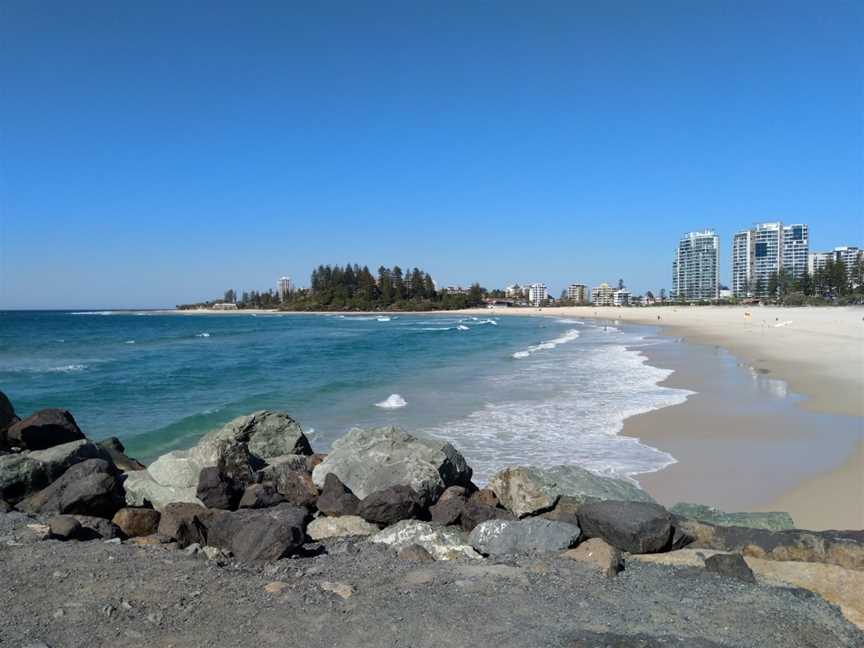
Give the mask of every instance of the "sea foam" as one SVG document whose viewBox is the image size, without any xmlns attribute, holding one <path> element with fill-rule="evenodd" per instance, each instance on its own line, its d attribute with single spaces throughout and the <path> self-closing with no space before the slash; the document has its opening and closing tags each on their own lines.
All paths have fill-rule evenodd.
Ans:
<svg viewBox="0 0 864 648">
<path fill-rule="evenodd" d="M 571 329 L 561 336 L 557 338 L 528 347 L 527 350 L 519 351 L 512 354 L 512 357 L 518 359 L 529 357 L 534 353 L 539 351 L 552 350 L 558 346 L 575 340 L 579 338 L 580 332 L 576 329 Z"/>
<path fill-rule="evenodd" d="M 396 409 L 405 407 L 407 405 L 407 401 L 399 394 L 391 394 L 388 398 L 383 401 L 376 403 L 375 406 L 383 409 Z"/>
</svg>

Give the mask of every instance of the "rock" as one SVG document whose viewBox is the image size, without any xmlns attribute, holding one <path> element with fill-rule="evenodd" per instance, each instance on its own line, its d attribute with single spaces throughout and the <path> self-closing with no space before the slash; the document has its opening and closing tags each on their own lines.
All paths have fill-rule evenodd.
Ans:
<svg viewBox="0 0 864 648">
<path fill-rule="evenodd" d="M 648 502 L 614 501 L 609 500 L 588 503 L 581 506 L 578 517 L 582 530 L 587 538 L 601 538 L 611 545 L 630 553 L 653 553 L 669 548 L 673 533 L 672 516 L 662 506 Z"/>
<path fill-rule="evenodd" d="M 306 531 L 309 538 L 316 541 L 329 538 L 373 535 L 379 531 L 379 527 L 366 521 L 361 517 L 353 515 L 348 515 L 337 517 L 319 517 L 311 521 L 308 525 Z"/>
<path fill-rule="evenodd" d="M 412 544 L 401 548 L 398 552 L 398 557 L 403 560 L 421 562 L 434 561 L 435 559 L 427 550 L 420 545 L 416 544 Z"/>
<path fill-rule="evenodd" d="M 12 506 L 5 501 L 4 500 L 0 500 L 0 514 L 3 514 L 8 513 L 12 510 Z"/>
<path fill-rule="evenodd" d="M 411 487 L 402 485 L 397 485 L 371 493 L 361 501 L 358 510 L 359 516 L 366 520 L 377 524 L 388 525 L 394 524 L 399 521 L 418 517 L 423 509 L 420 497 Z"/>
<path fill-rule="evenodd" d="M 509 511 L 482 503 L 479 499 L 469 498 L 465 504 L 460 516 L 460 523 L 463 529 L 467 532 L 472 531 L 477 525 L 490 520 L 513 520 L 517 518 Z"/>
<path fill-rule="evenodd" d="M 185 555 L 191 556 L 195 556 L 199 555 L 202 551 L 201 545 L 198 543 L 191 543 L 186 546 L 182 550 Z"/>
<path fill-rule="evenodd" d="M 705 559 L 705 569 L 710 572 L 725 576 L 731 577 L 749 583 L 756 583 L 755 577 L 752 571 L 740 554 L 716 554 Z"/>
<path fill-rule="evenodd" d="M 151 506 L 156 510 L 163 511 L 166 506 L 172 503 L 191 503 L 203 505 L 197 497 L 197 487 L 179 488 L 160 485 L 152 478 L 147 470 L 124 473 L 123 477 L 122 486 L 125 492 L 125 500 L 127 505 L 136 507 Z"/>
<path fill-rule="evenodd" d="M 128 457 L 125 453 L 125 447 L 117 437 L 111 437 L 98 442 L 98 446 L 104 450 L 118 469 L 124 472 L 129 471 L 144 470 L 146 467 L 135 459 Z"/>
<path fill-rule="evenodd" d="M 405 547 L 412 545 L 420 545 L 437 560 L 451 560 L 461 558 L 481 559 L 481 556 L 470 546 L 466 533 L 454 527 L 445 527 L 415 520 L 403 520 L 383 530 L 370 538 L 371 542 L 387 545 L 398 551 Z"/>
<path fill-rule="evenodd" d="M 312 473 L 315 467 L 316 467 L 326 459 L 327 454 L 320 453 L 316 453 L 306 457 L 306 461 L 305 466 L 307 472 Z"/>
<path fill-rule="evenodd" d="M 689 547 L 740 553 L 746 556 L 785 561 L 814 562 L 833 564 L 850 569 L 864 570 L 864 531 L 813 531 L 795 530 L 773 531 L 740 527 L 718 526 L 676 516 L 674 525 L 693 539 Z"/>
<path fill-rule="evenodd" d="M 105 457 L 104 452 L 94 444 L 84 439 L 60 445 L 44 450 L 19 453 L 0 456 L 0 498 L 13 503 L 47 486 L 58 478 L 71 466 L 89 459 Z"/>
<path fill-rule="evenodd" d="M 282 581 L 274 581 L 265 585 L 264 588 L 265 592 L 272 594 L 280 594 L 286 589 L 290 588 L 290 584 L 286 582 Z"/>
<path fill-rule="evenodd" d="M 8 428 L 19 420 L 15 413 L 13 405 L 6 395 L 6 394 L 0 391 L 0 447 L 6 444 L 5 435 Z"/>
<path fill-rule="evenodd" d="M 71 467 L 58 479 L 46 488 L 22 501 L 16 505 L 19 510 L 33 514 L 57 513 L 86 515 L 110 519 L 123 505 L 123 495 L 115 475 L 116 469 L 113 465 L 102 459 L 89 459 Z"/>
<path fill-rule="evenodd" d="M 226 551 L 217 547 L 209 546 L 204 546 L 201 551 L 207 559 L 212 561 L 217 560 L 225 559 L 230 557 L 230 552 L 226 552 Z"/>
<path fill-rule="evenodd" d="M 31 450 L 43 450 L 56 446 L 86 439 L 69 411 L 58 409 L 45 409 L 36 412 L 27 418 L 10 425 L 6 431 L 7 442 L 10 446 Z"/>
<path fill-rule="evenodd" d="M 536 514 L 552 509 L 560 496 L 566 495 L 577 499 L 580 503 L 599 500 L 642 501 L 654 502 L 649 495 L 631 483 L 621 480 L 597 475 L 577 466 L 557 466 L 545 469 L 530 467 L 508 468 L 497 473 L 491 479 L 488 486 L 497 496 L 503 506 L 519 517 Z"/>
<path fill-rule="evenodd" d="M 259 411 L 247 416 L 236 418 L 228 424 L 222 430 L 228 429 L 242 438 L 248 438 L 248 446 L 251 454 L 264 460 L 282 455 L 312 455 L 311 447 L 299 424 L 295 421 L 285 412 Z"/>
<path fill-rule="evenodd" d="M 624 569 L 624 561 L 620 551 L 599 538 L 592 538 L 582 543 L 575 548 L 565 551 L 562 555 L 567 558 L 594 566 L 608 577 L 614 577 Z"/>
<path fill-rule="evenodd" d="M 67 540 L 76 539 L 81 536 L 82 528 L 81 523 L 72 516 L 64 515 L 60 515 L 50 519 L 48 524 L 51 537 L 61 540 Z"/>
<path fill-rule="evenodd" d="M 209 521 L 207 529 L 207 544 L 231 551 L 235 557 L 243 561 L 276 560 L 296 552 L 302 545 L 305 540 L 308 511 L 304 508 L 283 504 L 266 509 L 242 509 L 235 512 L 225 512 Z"/>
<path fill-rule="evenodd" d="M 81 525 L 83 530 L 82 539 L 102 539 L 106 540 L 115 539 L 119 539 L 121 535 L 120 529 L 111 521 L 105 518 L 83 515 L 72 515 Z"/>
<path fill-rule="evenodd" d="M 306 472 L 294 471 L 287 471 L 278 475 L 275 484 L 276 489 L 288 502 L 297 506 L 315 507 L 319 495 L 318 490 L 310 475 Z"/>
<path fill-rule="evenodd" d="M 128 543 L 140 546 L 160 546 L 169 542 L 169 540 L 158 534 L 150 534 L 152 535 L 134 537 L 129 539 Z"/>
<path fill-rule="evenodd" d="M 498 507 L 500 503 L 498 498 L 494 491 L 489 488 L 486 488 L 475 491 L 470 497 L 475 501 L 486 506 L 494 507 Z"/>
<path fill-rule="evenodd" d="M 235 510 L 243 493 L 231 477 L 224 473 L 216 466 L 202 468 L 200 473 L 196 493 L 197 499 L 208 508 L 228 510 Z"/>
<path fill-rule="evenodd" d="M 721 526 L 736 526 L 772 530 L 785 530 L 794 528 L 793 518 L 786 512 L 746 512 L 726 513 L 716 508 L 698 504 L 688 503 L 677 503 L 669 509 L 673 514 Z"/>
<path fill-rule="evenodd" d="M 478 525 L 469 536 L 469 543 L 479 552 L 486 555 L 506 555 L 511 554 L 556 552 L 570 548 L 578 542 L 581 532 L 579 527 L 570 524 L 537 518 L 521 520 L 489 520 Z"/>
<path fill-rule="evenodd" d="M 191 503 L 170 503 L 162 510 L 157 530 L 159 535 L 174 540 L 178 538 L 178 534 L 183 526 L 193 524 L 196 518 L 200 519 L 206 517 L 207 511 L 202 505 Z M 204 544 L 206 544 L 206 538 L 201 538 Z"/>
<path fill-rule="evenodd" d="M 418 438 L 392 426 L 368 429 L 354 429 L 334 443 L 332 450 L 325 460 L 313 469 L 313 478 L 316 486 L 323 487 L 327 474 L 333 473 L 360 498 L 364 499 L 374 492 L 398 485 L 409 486 L 420 496 L 425 506 L 433 504 L 446 487 L 454 485 L 468 486 L 472 472 L 460 453 L 448 443 L 437 440 Z"/>
<path fill-rule="evenodd" d="M 307 470 L 307 461 L 309 456 L 296 454 L 275 457 L 268 460 L 268 465 L 256 471 L 256 482 L 276 481 L 279 475 L 285 472 L 293 471 L 312 472 Z"/>
<path fill-rule="evenodd" d="M 349 584 L 344 583 L 323 581 L 320 585 L 322 590 L 333 593 L 344 599 L 350 598 L 355 591 L 355 588 Z"/>
<path fill-rule="evenodd" d="M 286 501 L 285 497 L 277 491 L 275 485 L 271 483 L 263 483 L 261 484 L 253 484 L 247 487 L 239 503 L 239 508 L 246 508 L 257 509 L 270 507 Z"/>
<path fill-rule="evenodd" d="M 319 511 L 324 514 L 330 516 L 339 516 L 356 515 L 359 509 L 360 500 L 339 479 L 333 472 L 326 475 L 321 493 L 318 498 L 316 504 Z"/>
<path fill-rule="evenodd" d="M 159 512 L 152 509 L 140 508 L 131 508 L 127 507 L 119 510 L 114 516 L 112 521 L 122 532 L 128 538 L 143 536 L 148 536 L 156 533 L 158 529 L 161 516 Z"/>
<path fill-rule="evenodd" d="M 429 510 L 431 521 L 443 525 L 449 525 L 458 524 L 466 504 L 466 498 L 457 496 L 451 496 L 445 499 L 442 494 L 442 498 L 434 505 Z M 450 487 L 454 489 L 460 487 Z"/>
<path fill-rule="evenodd" d="M 539 514 L 545 519 L 560 521 L 578 525 L 578 511 L 583 503 L 581 499 L 569 496 L 561 496 L 552 510 Z"/>
</svg>

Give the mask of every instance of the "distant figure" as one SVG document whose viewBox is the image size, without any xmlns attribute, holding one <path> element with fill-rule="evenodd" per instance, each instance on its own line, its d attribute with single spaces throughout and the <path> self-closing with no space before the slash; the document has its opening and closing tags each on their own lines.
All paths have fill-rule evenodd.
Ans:
<svg viewBox="0 0 864 648">
<path fill-rule="evenodd" d="M 657 317 L 658 322 L 660 319 L 661 321 L 661 317 L 659 314 Z"/>
</svg>

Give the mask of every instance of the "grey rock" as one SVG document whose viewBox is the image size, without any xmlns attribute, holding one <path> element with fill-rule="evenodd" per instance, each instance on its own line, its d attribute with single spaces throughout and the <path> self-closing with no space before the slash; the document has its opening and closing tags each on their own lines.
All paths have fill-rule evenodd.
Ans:
<svg viewBox="0 0 864 648">
<path fill-rule="evenodd" d="M 359 516 L 368 521 L 376 524 L 389 525 L 394 524 L 399 521 L 418 517 L 423 509 L 421 499 L 415 491 L 408 486 L 397 485 L 372 493 L 361 501 L 358 511 Z"/>
<path fill-rule="evenodd" d="M 584 502 L 581 498 L 573 497 L 565 495 L 560 497 L 552 510 L 540 514 L 540 517 L 547 519 L 569 523 L 578 525 L 578 510 Z"/>
<path fill-rule="evenodd" d="M 480 559 L 481 557 L 471 546 L 468 540 L 467 534 L 455 527 L 446 527 L 416 520 L 403 520 L 383 530 L 370 538 L 371 542 L 389 546 L 398 551 L 412 545 L 420 545 L 437 560 L 452 560 L 462 558 Z"/>
<path fill-rule="evenodd" d="M 6 394 L 0 391 L 0 448 L 5 444 L 5 433 L 8 428 L 19 420 L 15 413 L 14 407 L 6 395 Z"/>
<path fill-rule="evenodd" d="M 89 441 L 79 440 L 43 450 L 11 454 L 0 456 L 0 498 L 14 503 L 30 494 L 42 489 L 60 477 L 69 467 L 88 459 L 105 457 L 104 451 Z"/>
<path fill-rule="evenodd" d="M 334 473 L 328 473 L 325 479 L 322 490 L 315 504 L 320 512 L 329 516 L 345 516 L 356 515 L 359 509 L 360 501 L 358 497 L 352 493 L 350 489 L 342 483 Z"/>
<path fill-rule="evenodd" d="M 325 460 L 313 469 L 313 478 L 318 488 L 323 487 L 327 475 L 333 473 L 362 500 L 373 492 L 397 485 L 409 486 L 418 493 L 426 506 L 433 504 L 446 487 L 453 485 L 468 486 L 472 472 L 461 454 L 448 443 L 437 440 L 416 437 L 394 427 L 354 429 L 334 443 L 332 450 Z"/>
<path fill-rule="evenodd" d="M 72 516 L 62 515 L 51 518 L 48 523 L 51 537 L 61 540 L 67 540 L 76 539 L 80 537 L 82 530 L 81 523 Z"/>
<path fill-rule="evenodd" d="M 705 559 L 705 569 L 710 572 L 720 575 L 735 578 L 744 582 L 752 583 L 756 583 L 756 579 L 751 569 L 740 554 L 716 554 Z"/>
<path fill-rule="evenodd" d="M 277 477 L 275 483 L 276 490 L 283 496 L 286 501 L 297 506 L 315 507 L 319 494 L 318 489 L 309 473 L 302 471 L 283 471 Z"/>
<path fill-rule="evenodd" d="M 199 479 L 196 491 L 196 497 L 208 508 L 228 510 L 236 509 L 243 493 L 233 479 L 216 466 L 210 466 L 202 469 L 199 475 Z"/>
<path fill-rule="evenodd" d="M 72 515 L 81 525 L 83 530 L 82 539 L 119 539 L 121 535 L 121 531 L 112 521 L 99 517 L 83 515 Z"/>
<path fill-rule="evenodd" d="M 33 514 L 59 513 L 64 514 L 76 514 L 107 518 L 111 518 L 123 505 L 124 499 L 115 474 L 117 469 L 110 463 L 102 459 L 88 459 L 71 467 L 58 479 L 45 489 L 23 500 L 16 505 L 19 510 Z"/>
<path fill-rule="evenodd" d="M 157 510 L 162 511 L 169 504 L 182 502 L 203 505 L 197 497 L 197 486 L 183 488 L 161 485 L 152 478 L 148 470 L 123 473 L 122 484 L 125 494 L 125 500 L 127 505 L 136 507 L 151 506 Z"/>
<path fill-rule="evenodd" d="M 129 471 L 144 470 L 146 467 L 136 459 L 128 457 L 125 453 L 125 448 L 121 441 L 116 437 L 110 437 L 97 443 L 98 446 L 104 450 L 118 469 L 124 472 Z"/>
<path fill-rule="evenodd" d="M 430 508 L 429 512 L 431 521 L 444 525 L 451 525 L 458 524 L 466 504 L 467 498 L 453 495 L 446 499 L 442 496 L 437 503 Z"/>
<path fill-rule="evenodd" d="M 398 552 L 398 557 L 403 560 L 418 562 L 424 562 L 433 561 L 436 559 L 425 548 L 417 544 L 412 544 L 401 548 Z"/>
<path fill-rule="evenodd" d="M 669 509 L 673 514 L 722 526 L 735 526 L 778 531 L 792 529 L 794 528 L 794 522 L 790 514 L 786 512 L 738 512 L 728 513 L 714 507 L 691 503 L 677 503 Z"/>
<path fill-rule="evenodd" d="M 531 518 L 523 520 L 490 520 L 477 525 L 469 536 L 470 544 L 479 552 L 486 555 L 500 555 L 556 552 L 568 549 L 577 543 L 581 534 L 580 527 L 571 524 L 538 518 Z"/>
<path fill-rule="evenodd" d="M 263 483 L 261 484 L 253 484 L 247 487 L 239 503 L 239 508 L 246 508 L 257 509 L 271 507 L 286 501 L 284 496 L 276 490 L 275 484 L 269 483 Z"/>
<path fill-rule="evenodd" d="M 67 443 L 81 440 L 85 438 L 70 412 L 59 409 L 44 409 L 36 412 L 27 418 L 10 425 L 6 431 L 6 438 L 8 445 L 29 450 L 42 450 Z"/>
<path fill-rule="evenodd" d="M 600 500 L 612 500 L 654 502 L 653 498 L 633 484 L 626 481 L 598 475 L 577 466 L 556 466 L 543 469 L 525 466 L 508 468 L 497 473 L 489 480 L 489 487 L 497 496 L 503 506 L 519 517 L 536 514 L 553 509 L 560 497 L 566 495 L 582 503 Z"/>
<path fill-rule="evenodd" d="M 659 552 L 668 548 L 672 539 L 673 532 L 672 517 L 667 510 L 660 505 L 646 502 L 618 501 L 609 500 L 588 503 L 581 506 L 578 516 L 581 527 L 587 538 L 601 538 L 609 544 L 622 550 L 634 554 Z"/>
<path fill-rule="evenodd" d="M 309 538 L 316 541 L 331 538 L 362 536 L 367 536 L 375 534 L 380 530 L 378 526 L 370 523 L 355 515 L 345 515 L 347 516 L 332 517 L 324 516 L 316 518 L 309 523 L 306 531 Z"/>
<path fill-rule="evenodd" d="M 284 504 L 265 509 L 242 509 L 235 512 L 225 512 L 211 520 L 208 525 L 207 544 L 231 551 L 235 557 L 243 561 L 276 560 L 296 552 L 302 545 L 305 540 L 308 511 L 304 508 Z"/>
<path fill-rule="evenodd" d="M 307 464 L 308 456 L 299 454 L 286 455 L 279 456 L 268 459 L 268 465 L 256 471 L 256 482 L 275 481 L 280 474 L 287 471 L 299 471 L 312 472 L 307 469 Z"/>
</svg>

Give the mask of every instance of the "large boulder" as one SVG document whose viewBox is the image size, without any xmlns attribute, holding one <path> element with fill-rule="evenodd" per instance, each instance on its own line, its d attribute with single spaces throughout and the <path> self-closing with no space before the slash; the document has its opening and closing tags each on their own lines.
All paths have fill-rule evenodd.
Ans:
<svg viewBox="0 0 864 648">
<path fill-rule="evenodd" d="M 239 502 L 239 508 L 250 508 L 255 509 L 271 507 L 286 501 L 285 497 L 278 491 L 273 483 L 266 482 L 259 484 L 253 484 L 247 487 L 242 496 Z"/>
<path fill-rule="evenodd" d="M 691 538 L 689 547 L 742 553 L 746 556 L 782 561 L 792 561 L 826 563 L 857 570 L 864 570 L 864 530 L 854 531 L 819 531 L 791 530 L 775 531 L 742 527 L 714 525 L 686 518 L 675 516 L 675 527 Z"/>
<path fill-rule="evenodd" d="M 111 437 L 98 442 L 98 446 L 104 450 L 118 469 L 123 472 L 130 471 L 143 470 L 147 467 L 135 459 L 128 457 L 125 453 L 125 448 L 121 441 L 116 437 Z"/>
<path fill-rule="evenodd" d="M 485 503 L 482 497 L 478 497 L 470 496 L 462 509 L 459 521 L 462 529 L 468 532 L 472 531 L 475 527 L 484 522 L 491 520 L 514 520 L 515 516 L 509 511 L 505 509 Z"/>
<path fill-rule="evenodd" d="M 599 538 L 592 538 L 580 544 L 575 548 L 564 551 L 563 557 L 592 566 L 608 577 L 614 577 L 624 569 L 624 561 L 620 551 Z"/>
<path fill-rule="evenodd" d="M 234 556 L 243 561 L 276 560 L 287 556 L 297 551 L 305 541 L 308 512 L 305 508 L 283 504 L 275 507 L 263 509 L 242 509 L 235 512 L 221 514 L 210 521 L 207 527 L 207 544 L 233 552 Z"/>
<path fill-rule="evenodd" d="M 561 496 L 570 496 L 581 503 L 600 500 L 611 500 L 653 502 L 653 498 L 633 484 L 623 480 L 598 475 L 577 466 L 565 466 L 561 465 L 543 469 L 523 466 L 507 468 L 493 475 L 488 486 L 497 496 L 502 505 L 519 517 L 538 514 L 553 508 Z"/>
<path fill-rule="evenodd" d="M 416 437 L 394 427 L 383 427 L 367 429 L 354 429 L 334 443 L 332 450 L 325 460 L 313 469 L 313 479 L 319 488 L 323 487 L 327 475 L 333 473 L 362 500 L 374 492 L 398 485 L 411 487 L 420 497 L 426 506 L 433 504 L 444 489 L 452 485 L 468 486 L 472 471 L 461 454 L 451 445 L 443 441 Z"/>
<path fill-rule="evenodd" d="M 21 511 L 33 514 L 45 514 L 52 513 L 85 515 L 110 519 L 123 506 L 124 500 L 116 475 L 116 468 L 110 463 L 102 459 L 89 459 L 71 467 L 58 479 L 41 491 L 19 502 L 16 507 Z"/>
<path fill-rule="evenodd" d="M 152 535 L 157 532 L 161 517 L 160 513 L 152 509 L 127 507 L 119 510 L 114 516 L 112 521 L 122 532 L 128 538 Z"/>
<path fill-rule="evenodd" d="M 286 472 L 297 471 L 311 472 L 307 466 L 307 461 L 309 457 L 305 455 L 285 455 L 267 459 L 269 464 L 255 472 L 255 481 L 259 482 L 276 481 L 280 475 Z"/>
<path fill-rule="evenodd" d="M 65 410 L 57 409 L 45 409 L 36 412 L 27 418 L 10 425 L 5 433 L 8 445 L 29 450 L 42 450 L 59 445 L 80 440 L 85 438 L 71 413 Z"/>
<path fill-rule="evenodd" d="M 12 404 L 4 392 L 0 391 L 0 447 L 3 447 L 5 443 L 5 433 L 8 428 L 19 420 L 15 413 L 15 412 Z"/>
<path fill-rule="evenodd" d="M 721 526 L 735 526 L 771 530 L 775 531 L 793 529 L 795 524 L 789 513 L 783 512 L 725 512 L 713 507 L 692 503 L 677 503 L 669 509 L 673 514 Z"/>
<path fill-rule="evenodd" d="M 208 508 L 228 510 L 236 509 L 243 492 L 231 477 L 226 474 L 217 466 L 210 466 L 201 470 L 195 496 Z"/>
<path fill-rule="evenodd" d="M 78 520 L 71 516 L 65 515 L 52 517 L 48 522 L 50 537 L 63 541 L 81 538 L 83 530 L 82 526 Z"/>
<path fill-rule="evenodd" d="M 531 518 L 523 520 L 490 520 L 477 525 L 469 536 L 470 543 L 475 550 L 486 555 L 501 555 L 556 552 L 568 549 L 577 543 L 581 534 L 580 528 L 571 524 L 538 518 Z"/>
<path fill-rule="evenodd" d="M 659 552 L 669 548 L 673 538 L 672 515 L 663 507 L 655 503 L 606 500 L 584 504 L 580 507 L 578 516 L 581 528 L 587 538 L 601 538 L 611 545 L 623 551 L 635 554 Z"/>
<path fill-rule="evenodd" d="M 310 539 L 316 541 L 331 538 L 373 535 L 379 531 L 379 527 L 364 520 L 360 517 L 355 515 L 347 515 L 336 517 L 321 516 L 315 519 L 308 524 L 306 532 Z"/>
<path fill-rule="evenodd" d="M 173 451 L 161 456 L 147 468 L 154 480 L 161 485 L 177 488 L 196 488 L 201 470 L 206 467 L 217 466 L 243 487 L 253 481 L 253 471 L 261 469 L 271 457 L 295 454 L 307 455 L 312 453 L 308 440 L 296 422 L 283 412 L 261 411 L 231 421 L 221 428 L 203 436 L 195 446 L 187 450 Z"/>
<path fill-rule="evenodd" d="M 744 559 L 740 554 L 733 554 L 719 553 L 705 559 L 705 569 L 709 572 L 743 581 L 752 584 L 756 584 L 756 579 L 753 572 Z"/>
<path fill-rule="evenodd" d="M 104 452 L 94 444 L 84 439 L 56 446 L 45 450 L 18 453 L 0 456 L 0 498 L 13 503 L 47 486 L 61 476 L 69 467 L 86 460 L 105 457 Z"/>
<path fill-rule="evenodd" d="M 408 486 L 397 485 L 374 492 L 361 501 L 358 510 L 358 515 L 369 522 L 384 525 L 391 525 L 399 521 L 418 517 L 423 511 L 421 499 L 415 491 Z"/>
<path fill-rule="evenodd" d="M 152 478 L 148 470 L 126 472 L 122 479 L 122 486 L 125 492 L 125 501 L 128 506 L 139 507 L 151 506 L 158 511 L 163 511 L 168 504 L 179 502 L 191 503 L 202 505 L 201 501 L 197 498 L 197 491 L 196 487 L 181 488 L 161 485 Z"/>
<path fill-rule="evenodd" d="M 371 541 L 389 546 L 397 551 L 412 545 L 420 545 L 437 560 L 450 560 L 462 558 L 480 559 L 481 557 L 471 546 L 465 533 L 457 528 L 453 527 L 446 527 L 415 520 L 404 520 L 383 530 L 371 537 Z"/>
<path fill-rule="evenodd" d="M 309 473 L 302 471 L 286 471 L 279 474 L 275 482 L 276 491 L 284 497 L 287 502 L 298 506 L 315 507 L 319 494 L 318 490 Z"/>
<path fill-rule="evenodd" d="M 157 532 L 162 536 L 169 539 L 176 540 L 180 534 L 181 527 L 195 523 L 196 519 L 200 521 L 207 519 L 208 514 L 207 510 L 200 504 L 181 502 L 167 504 L 161 513 L 157 528 Z M 206 545 L 206 537 L 203 537 L 200 544 Z"/>
<path fill-rule="evenodd" d="M 350 489 L 342 483 L 334 473 L 328 473 L 325 479 L 322 490 L 317 500 L 316 505 L 319 511 L 325 515 L 332 516 L 351 516 L 356 515 L 359 509 L 360 501 L 358 497 L 352 493 Z"/>
</svg>

